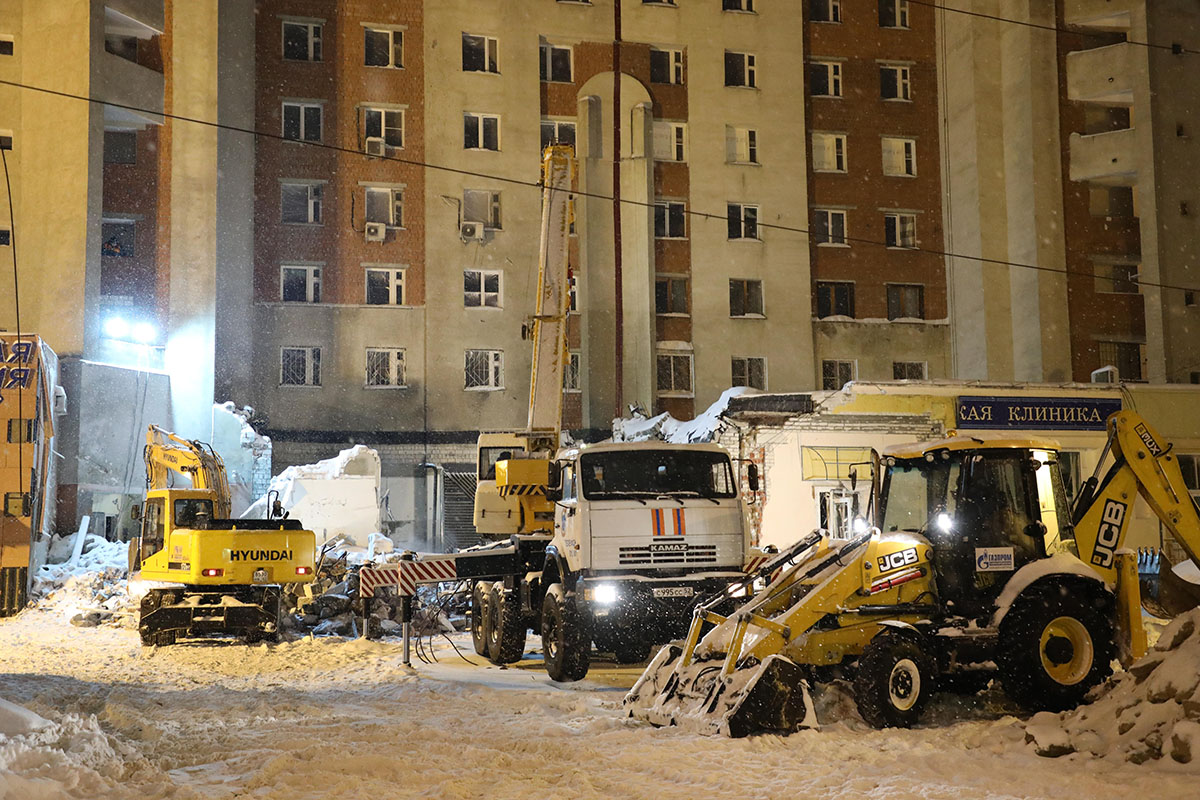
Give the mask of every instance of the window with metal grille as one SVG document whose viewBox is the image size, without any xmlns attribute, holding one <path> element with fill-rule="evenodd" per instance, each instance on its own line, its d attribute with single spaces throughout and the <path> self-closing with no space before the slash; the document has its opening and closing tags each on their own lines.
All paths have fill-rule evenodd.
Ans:
<svg viewBox="0 0 1200 800">
<path fill-rule="evenodd" d="M 364 34 L 364 65 L 372 67 L 397 68 L 403 68 L 403 31 L 389 28 L 377 28 L 367 27 Z"/>
<path fill-rule="evenodd" d="M 887 289 L 888 319 L 893 320 L 902 318 L 925 319 L 924 294 L 924 286 L 914 284 L 888 284 Z"/>
<path fill-rule="evenodd" d="M 496 389 L 503 388 L 503 380 L 502 351 L 496 350 L 467 350 L 465 354 L 465 389 Z"/>
<path fill-rule="evenodd" d="M 688 314 L 688 278 L 660 277 L 656 279 L 655 305 L 657 314 Z"/>
<path fill-rule="evenodd" d="M 282 25 L 282 38 L 283 58 L 286 60 L 318 62 L 322 60 L 322 25 L 315 23 L 284 21 Z"/>
<path fill-rule="evenodd" d="M 843 316 L 853 318 L 855 314 L 855 301 L 854 284 L 850 282 L 818 281 L 816 285 L 816 294 L 817 316 L 821 318 L 832 316 Z"/>
<path fill-rule="evenodd" d="M 925 380 L 927 376 L 927 362 L 893 362 L 893 380 Z"/>
<path fill-rule="evenodd" d="M 464 271 L 464 307 L 480 307 L 499 308 L 501 304 L 501 271 L 494 271 L 469 269 Z"/>
<path fill-rule="evenodd" d="M 762 281 L 754 279 L 729 279 L 729 305 L 731 317 L 760 317 L 764 315 Z"/>
<path fill-rule="evenodd" d="M 404 305 L 405 301 L 405 270 L 401 268 L 367 268 L 366 273 L 366 303 L 372 305 Z"/>
<path fill-rule="evenodd" d="M 839 390 L 847 383 L 855 379 L 856 361 L 834 360 L 822 360 L 822 389 L 829 390 Z"/>
<path fill-rule="evenodd" d="M 761 390 L 766 390 L 766 359 L 761 357 L 731 357 L 731 386 L 745 386 Z"/>
<path fill-rule="evenodd" d="M 1137 381 L 1143 380 L 1144 344 L 1132 342 L 1108 341 L 1097 341 L 1099 365 L 1116 367 L 1120 380 Z"/>
<path fill-rule="evenodd" d="M 728 203 L 727 208 L 727 216 L 728 238 L 732 240 L 757 240 L 759 236 L 758 226 L 759 212 L 759 207 L 755 205 L 749 205 Z"/>
<path fill-rule="evenodd" d="M 320 368 L 321 354 L 321 347 L 282 347 L 281 352 L 281 384 L 291 386 L 320 386 L 321 380 Z"/>
<path fill-rule="evenodd" d="M 580 376 L 581 354 L 577 351 L 572 351 L 568 353 L 568 359 L 564 366 L 563 383 L 563 387 L 564 391 L 578 391 L 581 389 Z"/>
<path fill-rule="evenodd" d="M 405 365 L 405 350 L 396 348 L 366 348 L 366 371 L 365 384 L 369 387 L 402 387 L 406 386 Z"/>
<path fill-rule="evenodd" d="M 657 379 L 656 383 L 658 391 L 662 393 L 692 394 L 692 356 L 688 354 L 674 354 L 658 353 L 657 358 Z"/>
</svg>

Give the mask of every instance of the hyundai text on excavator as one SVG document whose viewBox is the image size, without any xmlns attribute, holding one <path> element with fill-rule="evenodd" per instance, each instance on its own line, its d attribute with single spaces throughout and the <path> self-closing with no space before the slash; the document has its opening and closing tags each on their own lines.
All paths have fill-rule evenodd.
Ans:
<svg viewBox="0 0 1200 800">
<path fill-rule="evenodd" d="M 632 715 L 657 725 L 686 724 L 705 732 L 739 736 L 762 730 L 788 731 L 817 725 L 808 683 L 838 673 L 851 678 L 861 717 L 876 727 L 913 725 L 940 681 L 977 670 L 993 670 L 1007 695 L 1028 710 L 1059 710 L 1074 706 L 1109 674 L 1114 656 L 1126 663 L 1146 652 L 1136 554 L 1122 548 L 1139 493 L 1192 560 L 1200 565 L 1200 520 L 1171 447 L 1136 413 L 1125 409 L 1107 420 L 1109 439 L 1097 469 L 1069 508 L 1054 442 L 957 438 L 891 448 L 877 463 L 872 480 L 874 525 L 845 540 L 814 532 L 766 564 L 758 575 L 774 577 L 763 590 L 727 617 L 714 612 L 724 595 L 698 608 L 685 641 L 662 648 L 623 701 Z M 1160 596 L 1145 599 L 1149 611 L 1197 606 L 1196 587 L 1175 576 L 1167 562 L 1159 579 Z"/>
<path fill-rule="evenodd" d="M 143 580 L 173 584 L 149 589 L 140 603 L 139 631 L 143 645 L 172 645 L 178 636 L 212 634 L 243 635 L 249 640 L 278 637 L 282 585 L 309 582 L 315 578 L 315 533 L 304 529 L 299 521 L 277 517 L 269 519 L 230 519 L 231 499 L 223 460 L 208 444 L 179 437 L 151 424 L 144 452 L 148 486 L 139 535 L 129 542 L 130 576 L 137 572 Z M 173 486 L 175 479 L 187 479 L 191 487 Z"/>
</svg>

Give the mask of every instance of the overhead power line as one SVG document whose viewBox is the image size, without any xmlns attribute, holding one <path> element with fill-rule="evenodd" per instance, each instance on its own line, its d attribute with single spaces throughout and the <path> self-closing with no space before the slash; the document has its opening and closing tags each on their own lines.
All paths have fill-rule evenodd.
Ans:
<svg viewBox="0 0 1200 800">
<path fill-rule="evenodd" d="M 189 123 L 254 137 L 303 145 L 379 161 L 388 161 L 424 169 L 495 181 L 540 191 L 542 186 L 540 182 L 464 169 L 396 156 L 368 156 L 359 149 L 319 142 L 292 139 L 276 133 L 163 112 L 145 108 L 8 80 L 0 79 L 0 84 L 68 99 L 102 105 L 175 121 Z M 1018 262 L 927 247 L 905 247 L 905 251 L 990 265 L 1052 273 L 1092 277 L 1091 273 L 1050 266 Z M 810 228 L 758 221 L 756 226 L 761 229 L 811 235 Z M 1143 287 L 1187 291 L 1200 291 L 1197 287 L 1138 280 L 1137 285 Z M 843 241 L 897 250 L 894 245 L 864 237 L 842 236 Z M 727 221 L 727 215 L 689 209 L 684 210 L 688 216 L 699 219 Z M 614 195 L 576 190 L 571 193 L 575 196 L 612 202 Z M 621 205 L 653 209 L 657 203 L 621 198 Z"/>
</svg>

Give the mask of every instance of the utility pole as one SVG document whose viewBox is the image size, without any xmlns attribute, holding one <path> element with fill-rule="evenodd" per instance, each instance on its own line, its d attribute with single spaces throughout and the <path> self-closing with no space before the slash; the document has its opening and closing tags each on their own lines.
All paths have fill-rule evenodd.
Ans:
<svg viewBox="0 0 1200 800">
<path fill-rule="evenodd" d="M 623 284 L 621 206 L 621 90 L 622 71 L 621 60 L 622 25 L 621 0 L 614 0 L 613 79 L 612 123 L 613 129 L 613 213 L 615 301 L 614 305 L 615 343 L 615 418 L 623 417 Z"/>
</svg>

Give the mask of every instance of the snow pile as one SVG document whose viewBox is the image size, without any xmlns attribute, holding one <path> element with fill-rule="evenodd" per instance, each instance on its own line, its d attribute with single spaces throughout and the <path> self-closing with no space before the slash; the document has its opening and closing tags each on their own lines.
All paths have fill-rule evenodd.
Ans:
<svg viewBox="0 0 1200 800">
<path fill-rule="evenodd" d="M 721 417 L 728 407 L 731 398 L 748 394 L 759 394 L 757 390 L 747 387 L 733 387 L 724 391 L 718 400 L 711 405 L 704 413 L 689 421 L 679 421 L 666 412 L 653 417 L 638 416 L 613 421 L 613 440 L 630 442 L 656 440 L 682 444 L 712 442 L 723 424 Z"/>
<path fill-rule="evenodd" d="M 32 595 L 37 607 L 57 610 L 66 614 L 80 617 L 78 624 L 95 625 L 128 611 L 132 603 L 127 584 L 128 543 L 109 542 L 99 536 L 87 534 L 83 546 L 83 551 L 78 561 L 43 565 L 34 576 Z"/>
<path fill-rule="evenodd" d="M 1035 715 L 1026 726 L 1026 740 L 1034 745 L 1039 754 L 1053 757 L 1074 753 L 1089 753 L 1095 756 L 1124 760 L 1137 764 L 1165 758 L 1200 769 L 1200 608 L 1177 618 L 1165 628 L 1151 652 L 1133 664 L 1128 671 L 1112 678 L 1095 702 L 1063 714 L 1043 713 Z"/>
<path fill-rule="evenodd" d="M 389 550 L 390 540 L 383 541 L 371 536 L 382 531 L 378 496 L 381 479 L 381 467 L 378 452 L 363 445 L 357 445 L 341 452 L 338 456 L 311 464 L 291 466 L 271 480 L 269 492 L 254 503 L 243 514 L 243 518 L 266 518 L 270 509 L 271 492 L 277 492 L 282 505 L 292 517 L 317 534 L 317 546 L 341 536 L 347 548 L 372 549 L 375 554 Z"/>
</svg>

